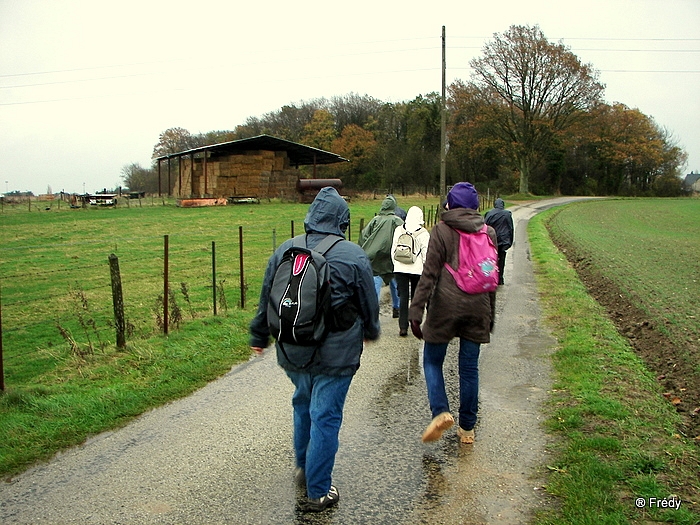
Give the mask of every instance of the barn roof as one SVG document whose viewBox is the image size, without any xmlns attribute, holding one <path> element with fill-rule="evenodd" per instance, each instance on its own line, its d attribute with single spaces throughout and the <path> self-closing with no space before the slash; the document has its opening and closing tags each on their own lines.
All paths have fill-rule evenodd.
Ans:
<svg viewBox="0 0 700 525">
<path fill-rule="evenodd" d="M 296 166 L 309 165 L 330 164 L 349 161 L 346 159 L 333 153 L 301 144 L 268 135 L 259 135 L 259 136 L 195 148 L 181 152 L 164 155 L 156 158 L 157 161 L 204 152 L 222 154 L 234 154 L 254 150 L 279 151 L 286 151 L 291 164 Z"/>
</svg>

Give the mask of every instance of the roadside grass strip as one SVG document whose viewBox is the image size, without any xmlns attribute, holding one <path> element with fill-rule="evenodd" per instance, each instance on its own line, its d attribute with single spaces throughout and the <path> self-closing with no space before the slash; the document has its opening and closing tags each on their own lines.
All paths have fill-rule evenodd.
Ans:
<svg viewBox="0 0 700 525">
<path fill-rule="evenodd" d="M 84 359 L 68 356 L 64 357 L 56 368 L 21 386 L 13 387 L 0 397 L 0 475 L 7 477 L 17 474 L 38 461 L 48 460 L 57 452 L 81 443 L 89 437 L 105 430 L 120 427 L 152 408 L 189 394 L 229 371 L 232 365 L 248 359 L 250 353 L 247 341 L 247 323 L 251 314 L 234 310 L 225 316 L 196 319 L 185 324 L 166 339 L 159 336 L 129 342 L 123 352 L 113 347 Z"/>
<path fill-rule="evenodd" d="M 532 258 L 546 322 L 559 343 L 552 360 L 555 371 L 554 382 L 547 407 L 547 429 L 554 436 L 553 459 L 548 466 L 546 491 L 553 496 L 552 508 L 538 513 L 536 524 L 612 524 L 661 522 L 691 525 L 700 523 L 700 466 L 698 448 L 676 432 L 680 417 L 663 397 L 655 378 L 635 354 L 625 338 L 619 334 L 601 306 L 590 296 L 566 258 L 551 242 L 545 226 L 554 209 L 531 218 L 528 228 Z"/>
</svg>

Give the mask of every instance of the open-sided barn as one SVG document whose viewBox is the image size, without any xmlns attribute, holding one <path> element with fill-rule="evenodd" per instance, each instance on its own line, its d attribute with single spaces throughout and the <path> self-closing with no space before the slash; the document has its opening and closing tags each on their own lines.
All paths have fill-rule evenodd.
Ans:
<svg viewBox="0 0 700 525">
<path fill-rule="evenodd" d="M 314 167 L 314 176 L 316 166 L 348 161 L 342 157 L 330 152 L 267 135 L 260 136 L 201 147 L 157 157 L 160 188 L 166 171 L 169 189 L 174 178 L 173 194 L 181 199 L 192 198 L 230 199 L 235 198 L 269 198 L 298 199 L 297 184 L 300 177 L 299 166 L 309 165 Z M 172 173 L 172 159 L 177 159 L 177 173 Z"/>
</svg>

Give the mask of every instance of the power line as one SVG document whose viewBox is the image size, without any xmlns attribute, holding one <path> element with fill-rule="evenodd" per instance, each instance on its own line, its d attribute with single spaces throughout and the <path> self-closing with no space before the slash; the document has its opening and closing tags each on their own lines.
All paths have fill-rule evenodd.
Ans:
<svg viewBox="0 0 700 525">
<path fill-rule="evenodd" d="M 6 74 L 0 74 L 0 78 L 9 78 L 13 77 L 75 72 L 116 68 L 138 66 L 160 64 L 166 64 L 191 61 L 196 60 L 193 58 L 177 58 L 179 59 L 148 61 L 119 64 L 104 65 L 41 71 Z M 372 41 L 358 42 L 345 44 L 345 46 L 377 44 L 431 39 L 434 37 L 419 37 L 415 38 Z M 317 53 L 318 47 L 301 47 L 299 48 L 286 48 L 286 52 L 308 50 Z M 390 51 L 374 51 L 360 54 L 370 54 Z M 430 48 L 418 48 L 416 49 L 405 49 L 400 51 L 409 51 Z M 346 55 L 336 55 L 339 56 L 348 56 Z"/>
<path fill-rule="evenodd" d="M 700 49 L 642 49 L 620 48 L 575 48 L 576 51 L 594 51 L 617 52 L 643 52 L 648 53 L 652 52 L 669 53 L 700 53 Z M 481 49 L 479 46 L 454 46 L 450 49 Z"/>
<path fill-rule="evenodd" d="M 608 37 L 555 37 L 547 40 L 557 41 L 562 40 L 611 41 L 675 41 L 700 42 L 700 38 L 686 38 L 682 37 L 664 38 L 630 38 Z M 492 36 L 451 36 L 450 39 L 472 39 L 487 40 L 492 38 Z"/>
<path fill-rule="evenodd" d="M 0 89 L 8 89 L 54 85 L 107 80 L 138 77 L 155 75 L 163 73 L 163 71 L 151 71 L 147 72 L 102 77 L 98 77 L 67 80 L 61 80 L 4 86 L 0 86 Z M 290 63 L 289 59 L 276 58 L 278 59 L 267 61 L 253 61 L 234 63 L 227 63 L 223 64 L 219 62 L 215 65 L 209 65 L 182 69 L 178 69 L 179 72 L 187 72 L 198 71 L 255 65 L 268 65 L 278 63 Z M 408 53 L 434 49 L 431 47 L 415 47 L 402 49 L 380 50 L 330 55 L 323 57 L 315 56 L 309 59 L 316 61 L 323 58 L 330 59 L 336 59 L 344 57 L 361 56 L 397 53 Z M 56 70 L 50 73 L 68 73 L 78 71 L 90 70 L 91 68 Z M 28 73 L 17 75 L 0 75 L 0 78 L 27 75 L 41 75 L 49 72 L 41 72 L 37 73 Z M 299 58 L 295 61 L 299 61 L 310 60 L 306 58 Z M 122 67 L 120 66 L 104 66 L 107 67 Z M 136 65 L 143 65 L 144 63 L 133 64 Z M 159 62 L 153 62 L 154 65 Z"/>
<path fill-rule="evenodd" d="M 674 74 L 683 74 L 687 73 L 694 74 L 700 73 L 700 70 L 635 70 L 613 69 L 602 69 L 597 71 L 603 72 L 622 73 L 651 73 Z M 449 68 L 452 70 L 467 71 L 472 69 L 468 67 L 457 67 L 455 68 Z"/>
<path fill-rule="evenodd" d="M 181 63 L 189 60 L 180 58 L 171 60 L 148 61 L 89 67 L 0 75 L 0 78 L 12 78 L 38 75 L 72 73 L 82 71 L 94 71 L 114 68 Z M 144 72 L 110 76 L 20 84 L 12 86 L 0 86 L 0 89 L 12 89 L 122 79 L 164 74 L 164 71 L 150 71 Z M 436 41 L 435 46 L 423 47 L 407 47 L 396 49 L 378 49 L 367 51 L 325 55 L 327 59 L 336 59 L 344 57 L 413 52 L 439 49 Z M 616 42 L 700 42 L 700 38 L 596 38 L 574 37 L 565 40 Z M 606 48 L 580 48 L 575 51 L 667 53 L 699 53 L 700 49 L 647 49 L 625 48 L 620 49 Z M 81 97 L 72 97 L 27 101 L 0 103 L 0 106 L 20 105 L 100 98 L 126 95 L 117 93 L 113 94 Z M 608 69 L 599 71 L 612 73 L 697 74 L 698 70 L 645 70 L 623 69 Z M 371 44 L 371 45 L 422 40 L 427 40 L 429 37 L 418 37 L 410 39 L 378 40 L 350 43 L 343 47 L 350 47 Z M 246 64 L 219 64 L 178 69 L 179 73 L 235 66 L 239 67 Z M 430 67 L 410 70 L 384 71 L 380 73 L 387 74 L 400 72 L 436 70 Z M 178 89 L 165 89 L 155 90 L 138 90 L 127 95 L 153 92 L 174 91 Z M 480 49 L 480 46 L 451 46 L 450 50 L 471 49 Z M 316 61 L 325 58 L 316 56 L 310 57 L 300 57 L 295 60 L 301 62 L 312 59 Z M 450 37 L 456 39 L 488 39 L 485 37 L 471 36 Z M 282 61 L 288 64 L 289 60 L 279 59 L 261 63 L 268 64 Z M 463 71 L 471 68 L 449 67 L 453 71 Z M 247 65 L 260 65 L 261 61 L 249 61 Z M 319 75 L 311 78 L 333 78 L 334 76 Z M 364 72 L 352 76 L 375 74 L 371 72 Z M 299 50 L 312 50 L 312 48 L 300 48 Z M 289 80 L 299 81 L 305 78 L 298 78 Z"/>
<path fill-rule="evenodd" d="M 195 59 L 181 58 L 176 59 L 147 61 L 82 67 L 20 73 L 0 74 L 0 78 L 5 78 L 75 72 L 160 64 L 167 64 L 187 62 Z M 563 37 L 555 40 L 609 41 L 636 42 L 700 42 L 700 38 L 616 38 L 594 37 Z M 434 40 L 435 36 L 425 36 L 412 38 L 383 40 L 373 40 L 353 42 L 343 45 L 347 47 L 365 45 L 371 45 L 422 40 Z M 410 48 L 401 50 L 381 51 L 374 51 L 358 54 L 370 54 L 399 51 L 404 52 L 428 49 L 439 49 L 438 43 L 430 48 Z M 450 40 L 460 39 L 488 41 L 493 36 L 451 36 Z M 699 52 L 699 49 L 685 50 L 653 50 L 611 49 L 611 51 L 639 51 L 680 52 Z M 286 51 L 300 51 L 309 50 L 315 53 L 319 50 L 315 47 L 301 47 L 297 48 L 287 48 Z M 481 49 L 481 46 L 449 46 L 448 49 Z M 355 54 L 342 54 L 337 56 L 351 56 Z M 602 49 L 589 49 L 593 50 L 604 50 Z"/>
</svg>

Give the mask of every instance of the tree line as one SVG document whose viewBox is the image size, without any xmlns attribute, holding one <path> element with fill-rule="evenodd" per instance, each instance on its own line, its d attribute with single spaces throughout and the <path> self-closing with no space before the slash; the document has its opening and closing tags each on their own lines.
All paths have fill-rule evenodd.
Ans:
<svg viewBox="0 0 700 525">
<path fill-rule="evenodd" d="M 651 117 L 620 102 L 608 103 L 603 100 L 604 85 L 599 82 L 597 71 L 589 64 L 584 64 L 563 44 L 550 42 L 538 26 L 511 26 L 505 33 L 497 34 L 484 46 L 482 55 L 469 62 L 473 72 L 469 80 L 457 80 L 448 87 L 445 101 L 447 146 L 445 178 L 448 185 L 464 180 L 497 194 L 530 193 L 534 194 L 676 196 L 683 192 L 681 174 L 688 157 L 674 137 Z M 250 117 L 231 131 L 215 131 L 194 135 L 179 127 L 162 132 L 153 151 L 153 158 L 202 146 L 267 134 L 336 153 L 352 162 L 318 167 L 317 178 L 341 178 L 346 188 L 360 191 L 380 188 L 437 190 L 440 172 L 442 96 L 435 91 L 404 102 L 387 103 L 367 95 L 350 94 L 293 103 L 258 117 Z M 157 170 L 132 163 L 122 169 L 123 180 L 131 190 L 158 192 Z"/>
</svg>

